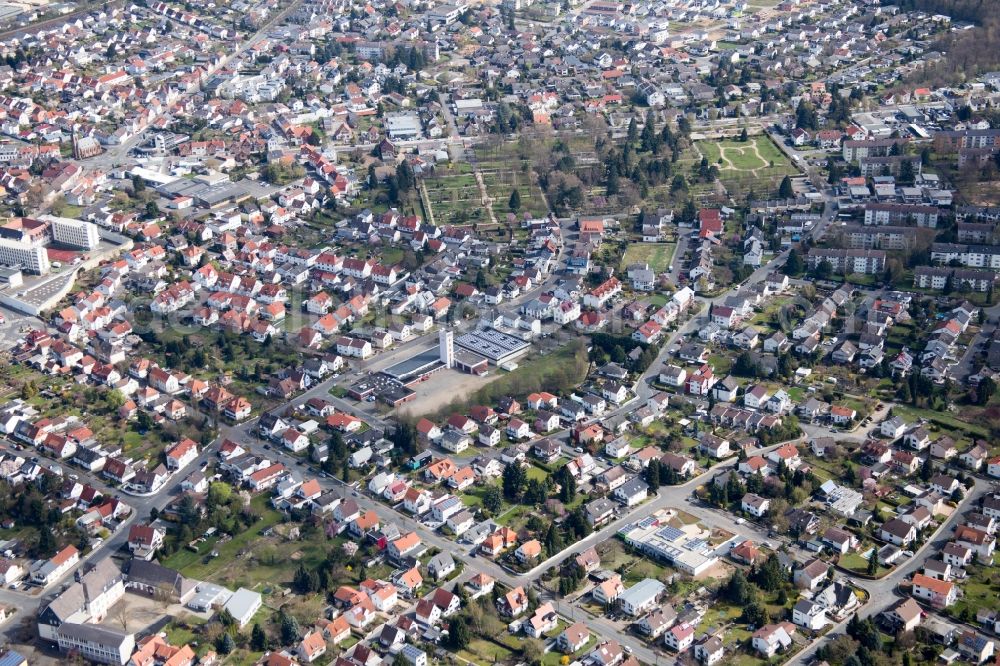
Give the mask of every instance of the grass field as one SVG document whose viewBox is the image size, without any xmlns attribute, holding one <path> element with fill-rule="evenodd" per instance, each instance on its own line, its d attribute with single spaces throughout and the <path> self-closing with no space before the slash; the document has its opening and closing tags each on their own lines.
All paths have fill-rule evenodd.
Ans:
<svg viewBox="0 0 1000 666">
<path fill-rule="evenodd" d="M 630 243 L 627 248 L 622 259 L 621 270 L 634 263 L 647 263 L 654 272 L 661 273 L 667 270 L 674 256 L 676 245 L 668 243 Z"/>
<path fill-rule="evenodd" d="M 893 407 L 893 413 L 910 422 L 923 418 L 947 428 L 979 437 L 989 437 L 989 429 L 980 424 L 976 424 L 965 421 L 947 412 L 937 411 L 898 404 Z"/>
<path fill-rule="evenodd" d="M 746 143 L 736 140 L 712 141 L 703 141 L 696 144 L 699 151 L 707 158 L 709 163 L 718 167 L 720 179 L 733 196 L 737 196 L 753 189 L 759 197 L 774 196 L 782 178 L 787 175 L 797 175 L 797 171 L 776 145 L 766 136 L 751 137 Z"/>
<path fill-rule="evenodd" d="M 327 550 L 335 545 L 321 534 L 299 540 L 285 541 L 280 537 L 262 534 L 282 522 L 282 514 L 269 506 L 269 498 L 266 494 L 254 497 L 251 504 L 262 518 L 249 528 L 224 542 L 213 537 L 201 544 L 197 553 L 183 547 L 164 559 L 162 564 L 179 571 L 186 576 L 200 580 L 208 580 L 232 587 L 244 586 L 252 589 L 259 585 L 289 585 L 300 562 L 312 568 L 326 557 Z M 214 551 L 219 554 L 215 557 L 209 555 Z"/>
</svg>

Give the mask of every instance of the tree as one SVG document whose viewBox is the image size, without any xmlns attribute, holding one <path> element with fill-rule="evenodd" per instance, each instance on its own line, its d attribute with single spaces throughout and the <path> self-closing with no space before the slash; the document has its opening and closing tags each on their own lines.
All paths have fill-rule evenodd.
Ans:
<svg viewBox="0 0 1000 666">
<path fill-rule="evenodd" d="M 498 485 L 490 485 L 485 488 L 482 499 L 482 508 L 494 515 L 501 511 L 503 500 L 503 492 Z"/>
<path fill-rule="evenodd" d="M 800 129 L 815 130 L 818 125 L 818 118 L 816 110 L 811 103 L 803 100 L 799 104 L 796 110 L 796 127 Z"/>
<path fill-rule="evenodd" d="M 751 574 L 751 581 L 757 585 L 766 592 L 774 592 L 781 587 L 786 580 L 785 572 L 780 562 L 775 554 L 771 554 L 759 568 Z"/>
<path fill-rule="evenodd" d="M 659 460 L 654 459 L 650 461 L 646 469 L 645 474 L 646 483 L 654 490 L 660 487 L 662 479 L 661 478 L 661 468 Z"/>
<path fill-rule="evenodd" d="M 545 535 L 544 544 L 546 548 L 546 552 L 551 556 L 556 554 L 564 548 L 564 544 L 560 529 L 554 524 L 554 523 L 550 523 Z"/>
<path fill-rule="evenodd" d="M 785 263 L 783 271 L 785 275 L 794 276 L 800 276 L 804 269 L 804 265 L 800 254 L 798 248 L 792 248 L 790 251 Z"/>
<path fill-rule="evenodd" d="M 521 207 L 521 198 L 518 190 L 515 188 L 511 193 L 508 204 L 510 211 L 515 213 L 519 211 Z"/>
<path fill-rule="evenodd" d="M 407 161 L 403 160 L 397 167 L 395 175 L 396 186 L 398 187 L 399 191 L 404 193 L 412 189 L 415 183 L 415 179 L 412 169 Z"/>
<path fill-rule="evenodd" d="M 250 645 L 253 650 L 261 652 L 268 650 L 268 642 L 266 634 L 258 623 L 254 623 L 251 633 Z"/>
<path fill-rule="evenodd" d="M 976 389 L 977 404 L 982 405 L 986 405 L 989 401 L 996 391 L 997 385 L 993 379 L 989 377 L 984 377 L 979 383 Z"/>
<path fill-rule="evenodd" d="M 447 638 L 446 646 L 454 650 L 461 650 L 467 647 L 471 639 L 471 633 L 465 616 L 458 616 L 449 624 L 449 634 Z"/>
<path fill-rule="evenodd" d="M 29 400 L 37 396 L 38 392 L 38 387 L 34 380 L 30 380 L 23 384 L 21 390 L 21 398 L 24 400 Z"/>
<path fill-rule="evenodd" d="M 731 370 L 734 375 L 748 377 L 755 377 L 760 373 L 760 369 L 752 354 L 748 352 L 743 352 L 736 358 Z"/>
<path fill-rule="evenodd" d="M 282 613 L 280 623 L 280 634 L 283 645 L 290 645 L 296 643 L 300 637 L 300 627 L 298 621 L 293 615 Z"/>
<path fill-rule="evenodd" d="M 915 178 L 915 174 L 913 164 L 911 160 L 905 157 L 900 164 L 899 179 L 902 184 L 912 184 Z"/>
<path fill-rule="evenodd" d="M 786 175 L 782 180 L 779 187 L 778 194 L 778 199 L 790 199 L 794 197 L 794 191 L 790 177 Z"/>
<path fill-rule="evenodd" d="M 475 286 L 478 290 L 482 291 L 489 287 L 485 272 L 481 269 L 479 269 L 476 274 L 475 281 Z"/>
<path fill-rule="evenodd" d="M 867 575 L 873 576 L 877 573 L 878 567 L 878 561 L 877 550 L 873 547 L 870 554 L 867 565 Z"/>
<path fill-rule="evenodd" d="M 757 601 L 752 601 L 744 607 L 741 620 L 746 623 L 758 627 L 768 624 L 770 621 L 770 616 L 766 608 Z"/>
<path fill-rule="evenodd" d="M 921 467 L 919 475 L 921 480 L 926 482 L 930 480 L 934 473 L 934 469 L 933 464 L 929 456 L 923 460 L 924 461 Z"/>
<path fill-rule="evenodd" d="M 741 132 L 740 135 L 739 140 L 742 142 L 747 142 L 748 140 L 748 133 L 746 128 L 744 127 Z"/>
<path fill-rule="evenodd" d="M 127 631 L 130 618 L 131 618 L 130 605 L 124 601 L 116 605 L 115 610 L 115 617 L 120 625 L 123 632 Z"/>
<path fill-rule="evenodd" d="M 148 201 L 145 206 L 145 217 L 148 219 L 155 219 L 160 217 L 160 210 L 157 204 L 153 201 Z"/>
<path fill-rule="evenodd" d="M 824 259 L 818 263 L 813 271 L 814 277 L 819 280 L 828 280 L 833 272 L 833 265 L 829 260 Z"/>
<path fill-rule="evenodd" d="M 43 525 L 39 530 L 38 535 L 38 539 L 36 547 L 37 554 L 42 558 L 50 557 L 55 552 L 57 545 L 56 540 L 51 530 L 47 525 Z"/>
<path fill-rule="evenodd" d="M 294 576 L 293 585 L 296 590 L 299 594 L 308 594 L 316 590 L 314 575 L 304 567 L 305 566 L 300 564 Z"/>
<path fill-rule="evenodd" d="M 111 409 L 116 410 L 120 408 L 126 401 L 124 394 L 119 389 L 112 389 L 105 397 L 106 402 Z"/>
<path fill-rule="evenodd" d="M 829 184 L 837 184 L 843 176 L 843 171 L 839 164 L 832 158 L 828 158 L 827 163 L 828 176 L 827 180 Z"/>
<path fill-rule="evenodd" d="M 217 651 L 224 655 L 230 654 L 236 647 L 234 639 L 228 632 L 224 632 L 216 639 L 215 644 Z"/>
<path fill-rule="evenodd" d="M 417 434 L 415 427 L 410 422 L 401 422 L 394 430 L 390 438 L 390 440 L 396 448 L 410 455 L 416 454 L 419 448 Z"/>
<path fill-rule="evenodd" d="M 561 473 L 559 479 L 560 488 L 559 499 L 565 504 L 569 504 L 573 502 L 576 496 L 577 487 L 576 486 L 576 479 L 566 466 L 559 469 Z"/>
<path fill-rule="evenodd" d="M 734 605 L 742 606 L 748 603 L 753 597 L 753 589 L 747 580 L 743 571 L 738 569 L 731 575 L 729 579 L 720 591 L 723 597 Z"/>
<path fill-rule="evenodd" d="M 519 501 L 523 492 L 527 479 L 526 472 L 519 463 L 515 462 L 506 466 L 503 473 L 502 480 L 503 495 L 508 501 L 515 502 Z"/>
</svg>

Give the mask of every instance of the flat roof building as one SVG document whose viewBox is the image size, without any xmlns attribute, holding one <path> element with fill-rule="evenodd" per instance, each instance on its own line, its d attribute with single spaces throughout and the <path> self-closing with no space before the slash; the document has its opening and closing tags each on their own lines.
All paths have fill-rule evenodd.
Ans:
<svg viewBox="0 0 1000 666">
<path fill-rule="evenodd" d="M 392 113 L 386 115 L 385 123 L 387 132 L 390 139 L 394 141 L 415 139 L 420 137 L 422 133 L 421 123 L 419 117 L 416 113 Z"/>
<path fill-rule="evenodd" d="M 241 629 L 245 628 L 262 605 L 262 596 L 258 593 L 245 588 L 239 588 L 229 599 L 224 606 L 224 610 L 229 612 L 238 624 Z"/>
<path fill-rule="evenodd" d="M 455 338 L 455 344 L 459 347 L 487 359 L 495 365 L 502 365 L 516 359 L 528 352 L 530 348 L 530 344 L 522 339 L 491 328 L 471 332 Z"/>
</svg>

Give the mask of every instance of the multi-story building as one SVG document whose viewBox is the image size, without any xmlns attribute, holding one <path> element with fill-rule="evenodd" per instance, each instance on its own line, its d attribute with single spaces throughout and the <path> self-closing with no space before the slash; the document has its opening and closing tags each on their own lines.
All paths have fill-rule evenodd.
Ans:
<svg viewBox="0 0 1000 666">
<path fill-rule="evenodd" d="M 981 268 L 1000 269 L 1000 246 L 986 245 L 969 245 L 950 243 L 933 243 L 931 247 L 931 260 L 941 264 L 951 264 L 951 262 L 956 261 L 963 266 L 973 268 Z"/>
<path fill-rule="evenodd" d="M 89 624 L 66 624 L 59 628 L 57 635 L 57 643 L 61 652 L 78 654 L 85 659 L 96 663 L 122 665 L 127 663 L 135 647 L 135 636 L 102 626 Z"/>
<path fill-rule="evenodd" d="M 42 275 L 46 274 L 51 270 L 45 247 L 36 247 L 17 241 L 0 238 L 0 265 L 11 267 L 18 267 L 24 271 Z"/>
<path fill-rule="evenodd" d="M 842 147 L 842 155 L 844 160 L 850 163 L 869 157 L 883 157 L 891 155 L 895 146 L 899 145 L 901 149 L 907 141 L 903 139 L 893 139 L 856 140 L 848 140 L 843 142 Z"/>
<path fill-rule="evenodd" d="M 53 241 L 76 249 L 93 250 L 99 245 L 100 239 L 97 226 L 92 223 L 75 219 L 51 216 L 42 216 L 41 219 L 49 223 Z"/>
<path fill-rule="evenodd" d="M 936 206 L 887 203 L 870 203 L 865 205 L 865 212 L 864 225 L 904 225 L 911 220 L 917 227 L 936 228 L 940 211 Z"/>
<path fill-rule="evenodd" d="M 925 289 L 942 290 L 950 283 L 954 289 L 960 290 L 964 285 L 973 291 L 986 292 L 996 283 L 997 275 L 994 271 L 986 270 L 920 266 L 914 269 L 914 286 Z"/>
<path fill-rule="evenodd" d="M 890 225 L 873 227 L 858 225 L 847 225 L 839 229 L 840 242 L 850 249 L 908 250 L 913 246 L 917 238 L 917 228 L 911 227 Z"/>
<path fill-rule="evenodd" d="M 849 273 L 876 274 L 881 272 L 885 269 L 886 252 L 881 250 L 826 249 L 813 248 L 808 252 L 807 259 L 809 268 L 814 269 L 826 260 L 831 264 L 834 273 Z"/>
</svg>

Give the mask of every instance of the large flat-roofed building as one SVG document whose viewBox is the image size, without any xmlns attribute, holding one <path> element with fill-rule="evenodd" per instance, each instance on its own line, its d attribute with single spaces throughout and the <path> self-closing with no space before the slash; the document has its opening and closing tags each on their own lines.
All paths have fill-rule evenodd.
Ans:
<svg viewBox="0 0 1000 666">
<path fill-rule="evenodd" d="M 386 368 L 382 372 L 407 386 L 424 380 L 431 374 L 446 367 L 440 358 L 438 349 L 431 349 L 417 354 Z"/>
<path fill-rule="evenodd" d="M 69 218 L 50 216 L 40 218 L 49 223 L 51 229 L 53 241 L 59 244 L 83 250 L 92 250 L 98 247 L 100 240 L 97 226 L 89 222 Z"/>
<path fill-rule="evenodd" d="M 245 628 L 262 605 L 262 598 L 260 594 L 251 590 L 244 588 L 239 588 L 229 599 L 224 606 L 224 610 L 228 611 L 237 623 L 241 629 Z"/>
<path fill-rule="evenodd" d="M 17 289 L 23 285 L 23 278 L 21 270 L 17 268 L 0 267 L 0 285 L 3 285 L 13 289 Z"/>
<path fill-rule="evenodd" d="M 34 246 L 0 237 L 0 265 L 19 268 L 23 271 L 41 275 L 49 273 L 50 268 L 49 262 L 45 248 L 41 246 Z"/>
<path fill-rule="evenodd" d="M 386 129 L 390 139 L 394 141 L 416 139 L 421 137 L 422 131 L 421 123 L 417 113 L 393 113 L 386 116 Z"/>
<path fill-rule="evenodd" d="M 698 575 L 707 570 L 717 562 L 720 555 L 726 554 L 738 538 L 734 535 L 719 542 L 710 542 L 711 534 L 696 525 L 686 525 L 682 528 L 673 527 L 669 523 L 671 512 L 661 511 L 623 527 L 618 533 L 626 543 L 653 558 L 667 563 L 690 575 Z"/>
<path fill-rule="evenodd" d="M 487 359 L 495 365 L 499 366 L 512 361 L 528 352 L 531 344 L 519 338 L 491 328 L 467 333 L 455 339 L 455 344 L 459 347 Z"/>
</svg>

